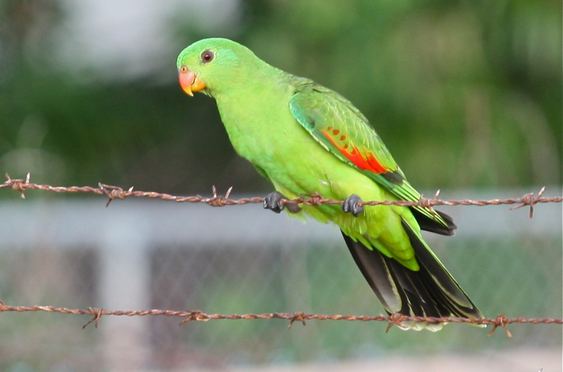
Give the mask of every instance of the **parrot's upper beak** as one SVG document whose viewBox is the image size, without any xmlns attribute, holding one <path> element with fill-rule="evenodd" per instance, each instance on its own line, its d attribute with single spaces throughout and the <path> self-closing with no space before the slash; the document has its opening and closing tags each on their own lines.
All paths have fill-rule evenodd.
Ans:
<svg viewBox="0 0 563 372">
<path fill-rule="evenodd" d="M 178 70 L 179 76 L 179 83 L 183 91 L 190 96 L 193 96 L 193 94 L 202 90 L 206 88 L 206 84 L 203 81 L 199 80 L 195 73 L 184 66 Z"/>
</svg>

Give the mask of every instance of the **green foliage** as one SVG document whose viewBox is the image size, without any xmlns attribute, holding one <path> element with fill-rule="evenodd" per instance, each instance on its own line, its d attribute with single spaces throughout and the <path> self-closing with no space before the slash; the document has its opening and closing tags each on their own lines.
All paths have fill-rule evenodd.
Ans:
<svg viewBox="0 0 563 372">
<path fill-rule="evenodd" d="M 561 149 L 561 109 L 560 10 L 557 2 L 499 1 L 380 1 L 360 0 L 344 2 L 271 0 L 244 2 L 241 21 L 225 32 L 245 44 L 270 63 L 298 75 L 310 77 L 350 98 L 370 119 L 413 184 L 422 188 L 551 184 L 559 182 Z M 47 3 L 36 1 L 7 1 L 0 8 L 4 27 L 0 30 L 1 66 L 6 73 L 0 74 L 0 171 L 19 176 L 28 170 L 41 181 L 83 183 L 108 182 L 186 192 L 204 192 L 212 183 L 222 188 L 235 184 L 241 191 L 269 188 L 251 168 L 233 154 L 212 101 L 202 96 L 191 100 L 182 95 L 175 82 L 175 52 L 170 53 L 169 63 L 162 63 L 164 82 L 150 76 L 108 81 L 92 75 L 86 83 L 49 60 L 53 28 L 66 16 L 53 1 Z M 177 34 L 177 51 L 196 38 L 213 36 L 202 30 L 205 23 L 176 20 L 170 24 L 171 32 Z"/>
</svg>

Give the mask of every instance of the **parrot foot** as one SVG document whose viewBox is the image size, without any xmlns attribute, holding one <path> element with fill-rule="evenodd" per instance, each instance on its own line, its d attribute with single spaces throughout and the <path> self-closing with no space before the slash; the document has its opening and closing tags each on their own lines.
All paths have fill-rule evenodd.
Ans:
<svg viewBox="0 0 563 372">
<path fill-rule="evenodd" d="M 347 213 L 350 213 L 356 217 L 361 214 L 364 210 L 364 207 L 360 204 L 363 200 L 357 195 L 353 194 L 348 197 L 345 200 L 342 206 L 342 210 Z"/>
<path fill-rule="evenodd" d="M 264 209 L 269 209 L 276 213 L 280 213 L 287 206 L 288 211 L 292 213 L 298 213 L 301 209 L 298 204 L 294 203 L 284 203 L 283 200 L 286 199 L 284 195 L 276 191 L 275 191 L 266 195 L 264 199 L 263 205 Z"/>
<path fill-rule="evenodd" d="M 264 209 L 268 209 L 271 210 L 276 213 L 280 213 L 284 208 L 285 207 L 282 201 L 285 197 L 280 193 L 276 191 L 275 191 L 266 195 L 264 199 L 263 205 Z"/>
</svg>

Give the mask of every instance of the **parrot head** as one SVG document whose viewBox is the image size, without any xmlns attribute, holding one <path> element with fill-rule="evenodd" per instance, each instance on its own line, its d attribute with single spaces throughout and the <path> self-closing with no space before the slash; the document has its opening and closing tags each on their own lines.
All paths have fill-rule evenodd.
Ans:
<svg viewBox="0 0 563 372">
<path fill-rule="evenodd" d="M 213 95 L 223 89 L 227 90 L 233 88 L 238 84 L 245 84 L 245 78 L 244 73 L 253 69 L 248 67 L 259 60 L 252 51 L 242 45 L 228 39 L 216 38 L 211 38 L 198 41 L 185 48 L 179 55 L 177 59 L 177 66 L 180 86 L 185 93 L 191 96 L 195 93 L 200 91 L 209 95 Z"/>
</svg>

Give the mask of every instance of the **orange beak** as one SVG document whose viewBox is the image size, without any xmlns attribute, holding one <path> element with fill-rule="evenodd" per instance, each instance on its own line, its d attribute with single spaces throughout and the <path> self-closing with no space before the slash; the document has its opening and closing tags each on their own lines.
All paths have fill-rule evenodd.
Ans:
<svg viewBox="0 0 563 372">
<path fill-rule="evenodd" d="M 179 71 L 179 83 L 183 91 L 190 96 L 193 96 L 193 94 L 202 90 L 206 88 L 206 84 L 203 81 L 199 80 L 195 73 L 188 69 L 187 67 L 183 66 Z"/>
</svg>

